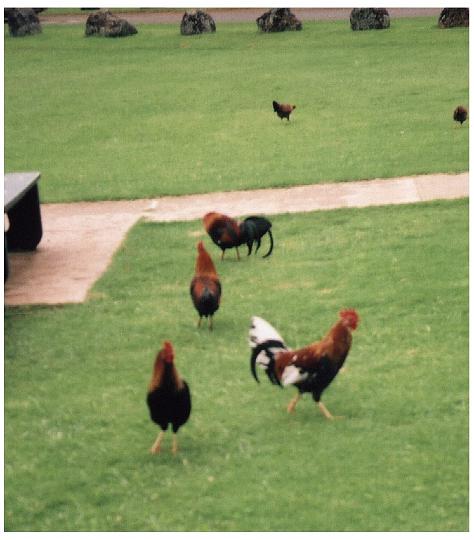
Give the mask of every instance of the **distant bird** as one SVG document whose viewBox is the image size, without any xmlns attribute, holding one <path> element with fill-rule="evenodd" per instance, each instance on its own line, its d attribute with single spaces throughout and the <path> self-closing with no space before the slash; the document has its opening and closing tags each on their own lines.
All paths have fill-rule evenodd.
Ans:
<svg viewBox="0 0 474 540">
<path fill-rule="evenodd" d="M 256 372 L 256 364 L 263 368 L 271 383 L 280 386 L 294 385 L 299 393 L 291 400 L 287 408 L 288 412 L 293 412 L 299 399 L 303 393 L 309 392 L 325 417 L 330 420 L 334 418 L 321 401 L 321 395 L 340 371 L 350 350 L 352 342 L 352 332 L 358 327 L 359 317 L 356 311 L 352 309 L 346 309 L 339 312 L 339 319 L 322 339 L 307 346 L 296 350 L 290 350 L 272 325 L 260 317 L 252 316 L 249 334 L 249 342 L 251 349 L 251 356 L 250 365 L 253 376 L 259 382 Z"/>
<path fill-rule="evenodd" d="M 462 106 L 458 106 L 454 111 L 453 115 L 453 119 L 461 124 L 466 120 L 468 116 L 468 112 L 466 108 Z"/>
<path fill-rule="evenodd" d="M 194 306 L 199 313 L 198 328 L 201 324 L 202 317 L 208 318 L 209 329 L 212 330 L 213 326 L 212 318 L 214 314 L 219 308 L 222 289 L 220 281 L 213 262 L 209 254 L 205 249 L 202 240 L 197 245 L 198 253 L 195 266 L 195 273 L 190 285 L 190 292 Z"/>
<path fill-rule="evenodd" d="M 146 400 L 149 410 L 151 420 L 160 426 L 161 430 L 150 451 L 153 455 L 161 451 L 161 443 L 169 424 L 172 425 L 173 436 L 172 451 L 174 455 L 178 452 L 177 433 L 181 426 L 185 424 L 189 418 L 191 411 L 191 397 L 189 387 L 185 380 L 181 378 L 174 364 L 174 353 L 172 345 L 169 341 L 165 341 L 155 360 L 152 376 L 149 386 Z"/>
<path fill-rule="evenodd" d="M 296 107 L 296 105 L 285 104 L 281 104 L 276 101 L 273 101 L 273 109 L 277 114 L 280 119 L 282 119 L 286 117 L 289 122 L 289 117 L 291 113 Z"/>
<path fill-rule="evenodd" d="M 240 222 L 224 214 L 213 212 L 209 212 L 203 218 L 203 223 L 204 227 L 214 243 L 222 250 L 221 259 L 222 261 L 226 249 L 236 247 L 237 259 L 241 259 L 238 248 L 241 245 L 246 244 L 248 248 L 248 255 L 251 255 L 253 244 L 257 243 L 256 252 L 260 246 L 262 237 L 268 233 L 270 240 L 270 248 L 264 258 L 270 255 L 273 249 L 273 239 L 271 231 L 271 222 L 267 219 L 261 216 L 251 216 Z"/>
</svg>

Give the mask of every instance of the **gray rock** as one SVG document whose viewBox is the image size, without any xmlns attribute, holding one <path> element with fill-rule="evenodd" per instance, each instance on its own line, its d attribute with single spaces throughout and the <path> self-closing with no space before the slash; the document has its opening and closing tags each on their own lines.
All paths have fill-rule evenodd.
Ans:
<svg viewBox="0 0 474 540">
<path fill-rule="evenodd" d="M 350 22 L 352 31 L 376 29 L 385 29 L 390 27 L 390 17 L 388 11 L 384 8 L 355 8 L 351 11 L 350 18 Z"/>
<path fill-rule="evenodd" d="M 85 36 L 91 36 L 96 35 L 106 37 L 122 37 L 137 34 L 137 30 L 134 26 L 124 19 L 120 18 L 108 11 L 98 11 L 88 16 L 86 23 Z"/>
<path fill-rule="evenodd" d="M 199 10 L 194 10 L 189 12 L 185 12 L 182 19 L 180 27 L 180 33 L 183 35 L 194 35 L 216 31 L 216 24 L 211 16 L 203 11 Z"/>
<path fill-rule="evenodd" d="M 438 26 L 441 28 L 464 27 L 469 27 L 469 8 L 444 8 L 442 11 L 438 20 Z"/>
<path fill-rule="evenodd" d="M 4 18 L 6 18 L 9 28 L 10 35 L 14 37 L 20 37 L 37 34 L 42 32 L 42 30 L 38 17 L 33 9 L 27 8 L 23 8 L 19 9 L 15 8 L 6 8 L 4 11 Z"/>
<path fill-rule="evenodd" d="M 275 9 L 272 9 L 266 12 L 256 19 L 256 22 L 259 29 L 264 32 L 280 32 L 289 30 L 290 31 L 298 31 L 302 30 L 302 22 L 287 8 L 279 8 Z"/>
</svg>

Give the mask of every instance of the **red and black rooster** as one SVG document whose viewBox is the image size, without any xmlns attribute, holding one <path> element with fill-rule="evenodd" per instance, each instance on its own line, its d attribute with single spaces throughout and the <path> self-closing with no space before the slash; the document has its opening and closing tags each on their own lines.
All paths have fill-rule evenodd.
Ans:
<svg viewBox="0 0 474 540">
<path fill-rule="evenodd" d="M 207 317 L 209 322 L 209 329 L 212 330 L 213 324 L 212 317 L 219 307 L 222 290 L 221 284 L 211 257 L 205 249 L 202 240 L 197 245 L 198 253 L 195 268 L 195 273 L 190 285 L 190 292 L 193 303 L 199 315 L 198 328 L 201 323 L 202 317 Z"/>
<path fill-rule="evenodd" d="M 468 113 L 467 109 L 463 106 L 458 106 L 454 111 L 453 116 L 453 120 L 460 122 L 461 127 L 463 123 L 467 118 L 468 117 Z"/>
<path fill-rule="evenodd" d="M 289 117 L 292 112 L 296 107 L 296 105 L 286 104 L 276 102 L 278 101 L 273 101 L 273 109 L 281 120 L 286 117 L 289 122 Z"/>
<path fill-rule="evenodd" d="M 191 397 L 189 387 L 185 380 L 181 378 L 174 364 L 174 353 L 172 345 L 169 341 L 165 341 L 155 360 L 152 376 L 149 386 L 146 400 L 149 410 L 151 420 L 160 426 L 161 430 L 150 450 L 154 454 L 159 453 L 165 432 L 171 423 L 173 434 L 172 453 L 176 454 L 178 450 L 177 433 L 181 426 L 187 422 L 191 412 Z"/>
<path fill-rule="evenodd" d="M 271 231 L 272 224 L 269 220 L 262 216 L 250 216 L 240 222 L 224 214 L 213 212 L 209 212 L 203 218 L 203 223 L 206 231 L 209 235 L 214 243 L 222 250 L 221 259 L 222 261 L 226 249 L 232 248 L 236 247 L 237 259 L 241 259 L 238 249 L 240 245 L 246 244 L 248 249 L 247 255 L 251 254 L 254 242 L 256 244 L 255 254 L 261 245 L 261 240 L 264 235 L 268 233 L 270 241 L 270 246 L 269 250 L 263 258 L 267 257 L 272 253 L 273 247 L 273 237 Z"/>
</svg>

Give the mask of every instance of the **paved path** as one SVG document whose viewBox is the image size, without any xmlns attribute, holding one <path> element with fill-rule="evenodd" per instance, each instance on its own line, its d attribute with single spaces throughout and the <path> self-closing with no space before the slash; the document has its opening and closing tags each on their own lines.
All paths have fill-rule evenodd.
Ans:
<svg viewBox="0 0 474 540">
<path fill-rule="evenodd" d="M 131 227 L 141 218 L 153 221 L 178 221 L 199 219 L 208 211 L 217 210 L 232 216 L 243 216 L 255 213 L 268 215 L 289 212 L 299 212 L 379 205 L 415 203 L 437 199 L 451 199 L 467 197 L 469 190 L 468 173 L 453 175 L 431 175 L 381 180 L 311 185 L 288 188 L 215 193 L 174 197 L 163 197 L 151 200 L 119 201 L 42 205 L 43 239 L 34 253 L 13 253 L 10 257 L 10 275 L 5 287 L 5 304 L 11 305 L 80 303 L 86 300 L 89 289 L 106 270 L 113 256 Z"/>
<path fill-rule="evenodd" d="M 124 12 L 119 15 L 133 24 L 180 24 L 185 8 L 166 11 L 159 11 L 127 12 L 124 7 Z M 210 8 L 205 11 L 210 14 L 217 24 L 231 22 L 253 22 L 267 10 L 267 8 Z M 292 12 L 302 21 L 321 20 L 347 20 L 349 25 L 350 12 L 353 8 L 291 8 Z M 87 10 L 80 14 L 54 15 L 51 11 L 47 10 L 39 14 L 41 24 L 85 24 L 87 18 L 93 11 Z M 402 17 L 416 17 L 420 16 L 439 17 L 443 8 L 390 8 L 389 13 L 392 20 Z"/>
</svg>

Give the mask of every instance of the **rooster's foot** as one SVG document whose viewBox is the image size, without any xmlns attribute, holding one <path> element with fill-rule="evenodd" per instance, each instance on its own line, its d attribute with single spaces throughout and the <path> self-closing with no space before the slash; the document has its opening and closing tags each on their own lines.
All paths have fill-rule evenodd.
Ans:
<svg viewBox="0 0 474 540">
<path fill-rule="evenodd" d="M 296 407 L 296 405 L 300 398 L 300 396 L 298 393 L 289 403 L 287 407 L 287 412 L 289 413 L 293 413 Z"/>
</svg>

